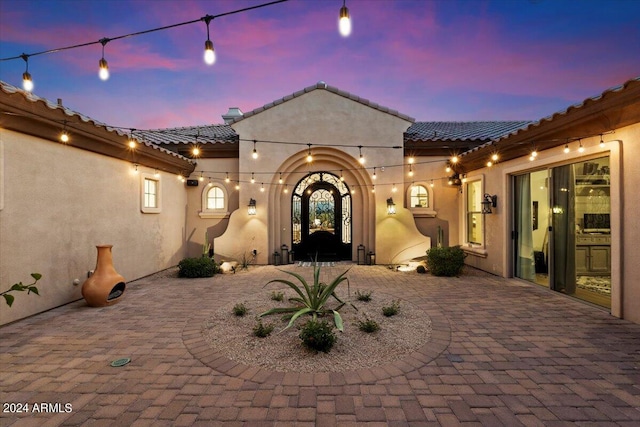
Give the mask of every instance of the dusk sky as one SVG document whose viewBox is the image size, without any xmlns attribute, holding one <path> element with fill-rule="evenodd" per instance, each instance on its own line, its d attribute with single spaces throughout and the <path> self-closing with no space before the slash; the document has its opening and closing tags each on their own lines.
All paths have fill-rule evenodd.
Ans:
<svg viewBox="0 0 640 427">
<path fill-rule="evenodd" d="M 30 57 L 29 67 L 35 86 L 32 93 L 55 102 L 60 97 L 66 107 L 104 123 L 125 128 L 146 129 L 223 123 L 221 116 L 232 106 L 248 111 L 321 81 L 423 121 L 537 120 L 640 75 L 640 0 L 463 0 L 346 0 L 352 19 L 352 35 L 344 39 L 338 32 L 338 14 L 343 0 L 291 0 L 284 3 L 212 20 L 209 29 L 218 59 L 212 67 L 202 61 L 207 26 L 202 22 L 109 42 L 104 49 L 111 75 L 108 81 L 98 79 L 98 62 L 101 57 L 101 44 Z M 0 59 L 85 43 L 201 18 L 264 3 L 269 0 L 0 0 Z M 0 80 L 21 88 L 24 60 L 0 61 Z"/>
</svg>

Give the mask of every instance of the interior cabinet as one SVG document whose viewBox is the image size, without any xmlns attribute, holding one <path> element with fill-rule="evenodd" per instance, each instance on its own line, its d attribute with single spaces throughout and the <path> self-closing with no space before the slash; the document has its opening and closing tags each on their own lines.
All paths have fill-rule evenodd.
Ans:
<svg viewBox="0 0 640 427">
<path fill-rule="evenodd" d="M 576 238 L 576 271 L 577 275 L 590 275 L 594 276 L 603 275 L 610 275 L 611 269 L 610 235 L 578 235 Z"/>
</svg>

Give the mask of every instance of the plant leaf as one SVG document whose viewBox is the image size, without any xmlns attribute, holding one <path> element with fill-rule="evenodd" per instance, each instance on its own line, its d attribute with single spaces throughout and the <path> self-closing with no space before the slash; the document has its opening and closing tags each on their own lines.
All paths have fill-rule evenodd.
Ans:
<svg viewBox="0 0 640 427">
<path fill-rule="evenodd" d="M 31 273 L 31 277 L 35 279 L 37 281 L 41 279 L 42 275 L 38 273 Z"/>
<path fill-rule="evenodd" d="M 25 287 L 21 282 L 17 284 L 14 284 L 11 288 L 11 290 L 18 291 L 24 291 Z"/>
<path fill-rule="evenodd" d="M 343 322 L 341 316 L 338 311 L 334 310 L 332 310 L 334 315 L 334 320 L 336 327 L 339 331 L 343 332 Z"/>
<path fill-rule="evenodd" d="M 289 307 L 285 308 L 273 308 L 269 310 L 258 315 L 258 317 L 263 317 L 269 315 L 275 314 L 292 313 L 297 311 L 300 309 L 297 307 Z"/>
<path fill-rule="evenodd" d="M 11 307 L 14 300 L 15 299 L 14 296 L 8 294 L 4 294 L 2 295 L 5 299 L 5 300 L 9 307 Z"/>
<path fill-rule="evenodd" d="M 37 287 L 33 286 L 30 286 L 28 287 L 29 291 L 28 293 L 32 292 L 37 295 L 39 295 L 39 292 Z"/>
<path fill-rule="evenodd" d="M 296 319 L 302 315 L 314 311 L 309 308 L 305 307 L 294 314 L 290 320 L 289 323 L 281 332 L 287 329 L 292 326 Z"/>
</svg>

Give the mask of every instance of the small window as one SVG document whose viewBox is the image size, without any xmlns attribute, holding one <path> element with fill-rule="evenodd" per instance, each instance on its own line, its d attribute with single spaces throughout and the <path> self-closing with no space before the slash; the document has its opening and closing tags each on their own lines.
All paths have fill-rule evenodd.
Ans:
<svg viewBox="0 0 640 427">
<path fill-rule="evenodd" d="M 484 216 L 482 213 L 482 183 L 481 179 L 476 181 L 471 181 L 466 184 L 466 239 L 467 243 L 478 245 L 484 245 Z"/>
<path fill-rule="evenodd" d="M 158 213 L 161 211 L 160 178 L 152 174 L 143 173 L 141 176 L 141 211 L 144 213 Z"/>
<path fill-rule="evenodd" d="M 225 205 L 225 199 L 224 194 L 221 188 L 217 187 L 211 187 L 207 193 L 207 210 L 217 210 L 224 209 Z"/>
<path fill-rule="evenodd" d="M 410 206 L 418 208 L 425 208 L 429 207 L 429 194 L 427 190 L 424 186 L 420 185 L 412 185 L 410 192 Z"/>
<path fill-rule="evenodd" d="M 209 185 L 205 186 L 202 192 L 202 208 L 198 215 L 202 218 L 224 218 L 229 215 L 228 208 L 228 194 L 226 188 L 222 183 L 212 182 Z"/>
</svg>

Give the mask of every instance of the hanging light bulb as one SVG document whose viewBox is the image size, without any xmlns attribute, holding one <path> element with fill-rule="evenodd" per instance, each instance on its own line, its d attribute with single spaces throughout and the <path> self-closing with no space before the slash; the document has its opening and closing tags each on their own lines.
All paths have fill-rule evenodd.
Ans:
<svg viewBox="0 0 640 427">
<path fill-rule="evenodd" d="M 308 153 L 306 159 L 307 163 L 311 163 L 313 161 L 313 157 L 311 153 L 311 144 L 308 144 Z"/>
<path fill-rule="evenodd" d="M 500 156 L 496 153 L 495 153 L 491 156 L 491 160 L 494 162 L 498 161 L 499 157 Z"/>
<path fill-rule="evenodd" d="M 204 180 L 204 178 L 201 172 L 199 179 L 200 182 L 203 182 Z"/>
<path fill-rule="evenodd" d="M 372 179 L 375 180 L 377 179 L 376 171 L 376 167 L 374 167 L 373 172 L 373 174 Z"/>
<path fill-rule="evenodd" d="M 22 76 L 23 78 L 23 89 L 26 91 L 30 92 L 33 90 L 34 86 L 31 75 L 28 71 L 28 60 L 29 56 L 28 55 L 23 53 L 21 56 L 24 61 L 25 61 L 26 65 L 26 69 Z"/>
<path fill-rule="evenodd" d="M 605 146 L 605 142 L 603 140 L 603 136 L 601 133 L 600 137 L 600 141 L 599 146 L 600 148 L 604 148 Z"/>
<path fill-rule="evenodd" d="M 196 146 L 196 147 L 193 148 L 192 151 L 193 156 L 197 157 L 198 156 L 199 156 L 201 152 L 200 148 Z"/>
<path fill-rule="evenodd" d="M 408 158 L 408 162 L 410 165 L 414 163 L 415 160 L 413 156 L 412 156 Z"/>
<path fill-rule="evenodd" d="M 156 168 L 154 172 L 154 177 L 157 178 L 161 177 L 160 176 L 160 174 L 158 170 Z"/>
<path fill-rule="evenodd" d="M 355 192 L 355 189 L 352 189 L 351 192 L 352 195 L 355 194 L 356 190 Z"/>
<path fill-rule="evenodd" d="M 450 173 L 452 169 L 451 168 L 449 164 L 448 163 L 445 169 L 446 173 Z"/>
<path fill-rule="evenodd" d="M 60 135 L 60 141 L 64 143 L 70 142 L 69 141 L 70 139 L 66 129 L 66 121 L 64 121 L 64 125 L 62 133 Z"/>
<path fill-rule="evenodd" d="M 433 188 L 434 187 L 434 183 L 433 178 L 430 183 L 430 187 Z"/>
<path fill-rule="evenodd" d="M 216 60 L 216 56 L 214 47 L 212 41 L 210 40 L 209 27 L 211 20 L 213 20 L 213 16 L 209 15 L 204 16 L 206 17 L 200 18 L 206 23 L 207 29 L 207 39 L 205 42 L 204 58 L 203 56 L 204 62 L 208 65 L 213 65 Z"/>
<path fill-rule="evenodd" d="M 372 193 L 375 193 L 375 185 L 373 185 L 372 188 Z"/>
<path fill-rule="evenodd" d="M 213 186 L 213 181 L 212 183 L 211 179 L 209 179 L 208 186 L 211 187 Z"/>
<path fill-rule="evenodd" d="M 409 177 L 413 177 L 414 175 L 413 168 L 412 170 L 412 165 L 410 164 L 408 175 Z"/>
<path fill-rule="evenodd" d="M 254 184 L 255 182 L 254 174 L 252 171 L 251 176 L 251 184 Z"/>
<path fill-rule="evenodd" d="M 258 157 L 258 153 L 256 149 L 256 140 L 254 140 L 253 143 L 254 144 L 253 148 L 252 157 L 253 159 L 257 159 Z"/>
<path fill-rule="evenodd" d="M 104 51 L 105 45 L 111 40 L 107 38 L 104 38 L 99 41 L 102 45 L 102 57 L 99 62 L 99 76 L 101 80 L 105 81 L 109 79 L 109 73 L 108 64 L 107 62 L 104 58 Z"/>
<path fill-rule="evenodd" d="M 260 190 L 261 192 L 265 192 L 265 190 L 264 183 L 261 183 L 261 187 Z"/>
<path fill-rule="evenodd" d="M 365 164 L 365 159 L 363 155 L 361 149 L 362 151 L 362 146 L 358 146 L 359 150 L 359 163 L 363 165 Z"/>
<path fill-rule="evenodd" d="M 397 188 L 395 184 L 395 182 L 392 187 L 392 192 L 395 192 L 393 193 L 397 192 Z"/>
<path fill-rule="evenodd" d="M 139 173 L 138 168 L 138 164 L 135 164 L 133 165 L 134 167 L 133 173 L 137 175 Z"/>
<path fill-rule="evenodd" d="M 286 184 L 283 190 L 284 193 L 288 193 L 288 187 Z"/>
<path fill-rule="evenodd" d="M 578 151 L 579 153 L 583 153 L 585 150 L 585 148 L 583 146 L 581 142 L 581 140 L 579 140 L 579 146 Z"/>
<path fill-rule="evenodd" d="M 280 172 L 279 175 L 279 184 L 282 184 L 283 182 L 282 176 L 282 172 Z"/>
<path fill-rule="evenodd" d="M 240 185 L 238 181 L 235 186 L 235 190 L 240 190 Z"/>
<path fill-rule="evenodd" d="M 225 181 L 227 183 L 231 182 L 230 181 L 229 174 L 227 171 Z"/>
<path fill-rule="evenodd" d="M 566 154 L 570 152 L 570 148 L 569 148 L 568 144 L 565 144 L 565 146 L 563 150 L 564 153 Z"/>
<path fill-rule="evenodd" d="M 536 158 L 538 154 L 537 150 L 534 149 L 531 153 L 531 156 L 535 158 L 535 156 Z"/>
<path fill-rule="evenodd" d="M 459 160 L 458 156 L 454 155 L 451 159 L 451 163 L 456 164 Z"/>
<path fill-rule="evenodd" d="M 137 145 L 136 141 L 133 136 L 133 129 L 131 129 L 128 141 L 128 145 L 130 149 L 135 149 Z"/>
<path fill-rule="evenodd" d="M 346 6 L 346 0 L 343 0 L 343 5 L 340 10 L 339 17 L 339 30 L 340 34 L 344 37 L 348 37 L 351 33 L 352 28 L 351 24 L 350 15 L 347 7 Z"/>
<path fill-rule="evenodd" d="M 340 170 L 340 181 L 343 182 L 344 182 L 344 179 L 343 172 L 344 171 Z"/>
<path fill-rule="evenodd" d="M 493 164 L 492 161 L 488 161 L 486 164 L 487 167 L 492 167 Z"/>
<path fill-rule="evenodd" d="M 184 179 L 182 174 L 179 174 L 177 177 L 177 178 L 179 181 L 183 181 L 183 179 Z"/>
</svg>

